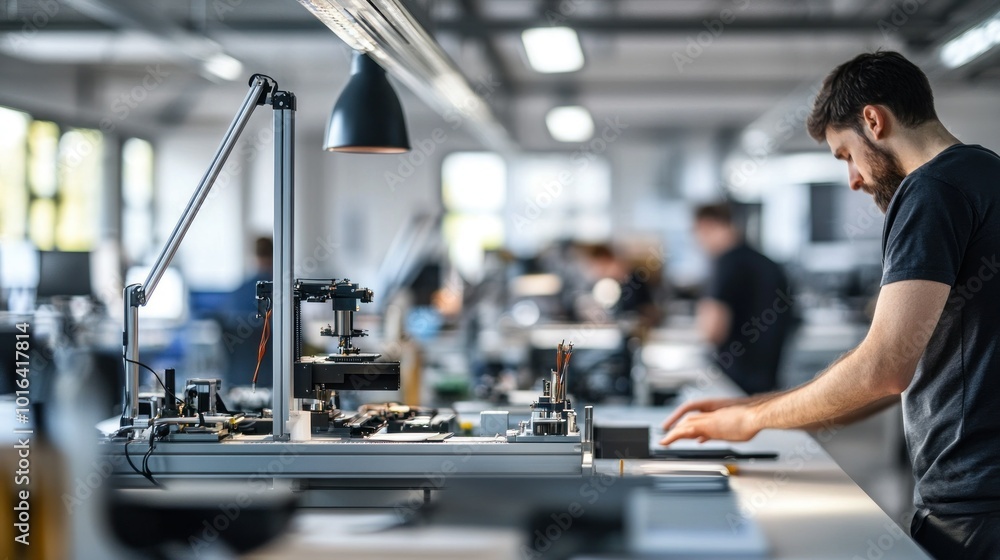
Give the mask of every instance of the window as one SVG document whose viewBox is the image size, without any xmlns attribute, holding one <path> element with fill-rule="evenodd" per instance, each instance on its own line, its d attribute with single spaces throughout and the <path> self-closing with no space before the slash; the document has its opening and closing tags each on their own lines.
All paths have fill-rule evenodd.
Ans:
<svg viewBox="0 0 1000 560">
<path fill-rule="evenodd" d="M 133 263 L 141 262 L 152 248 L 153 222 L 152 204 L 153 200 L 153 148 L 149 142 L 136 138 L 130 138 L 124 142 L 122 149 L 122 244 L 127 261 Z"/>
<path fill-rule="evenodd" d="M 557 154 L 520 157 L 511 166 L 511 190 L 508 205 L 508 247 L 517 254 L 530 255 L 561 239 L 572 239 L 588 242 L 607 241 L 611 235 L 611 175 L 609 163 L 600 157 L 587 160 Z"/>
<path fill-rule="evenodd" d="M 507 178 L 505 162 L 499 155 L 485 152 L 461 152 L 448 155 L 442 162 L 442 197 L 446 213 L 443 224 L 443 235 L 448 247 L 451 261 L 462 276 L 471 282 L 479 282 L 481 278 L 485 251 L 502 247 L 505 241 L 503 214 L 506 201 Z"/>
<path fill-rule="evenodd" d="M 26 187 L 26 153 L 28 129 L 30 118 L 27 114 L 0 107 L 0 128 L 3 132 L 0 136 L 0 201 L 0 241 L 18 241 L 24 238 L 27 228 L 28 193 Z"/>
<path fill-rule="evenodd" d="M 508 165 L 498 154 L 483 152 L 457 152 L 445 157 L 442 164 L 442 196 L 445 212 L 443 232 L 452 263 L 467 280 L 477 283 L 481 278 L 485 251 L 504 247 L 521 256 L 534 255 L 552 243 L 564 239 L 596 242 L 609 240 L 611 233 L 611 170 L 607 161 L 598 157 L 582 160 L 561 154 L 517 157 Z"/>
<path fill-rule="evenodd" d="M 28 135 L 28 154 L 27 164 L 30 199 L 28 211 L 28 235 L 38 249 L 51 250 L 55 248 L 55 240 L 57 160 L 59 129 L 55 123 L 42 121 L 34 121 L 29 124 Z"/>
<path fill-rule="evenodd" d="M 87 251 L 93 249 L 98 239 L 98 227 L 102 220 L 103 169 L 104 149 L 103 136 L 98 130 L 82 129 L 69 129 L 60 138 L 58 150 L 58 205 L 55 224 L 55 239 L 58 249 L 68 251 Z"/>
<path fill-rule="evenodd" d="M 28 217 L 26 227 L 16 224 L 10 228 L 13 236 L 22 237 L 25 233 L 38 249 L 45 250 L 85 251 L 94 248 L 101 218 L 101 200 L 103 180 L 103 136 L 99 131 L 87 129 L 68 129 L 62 134 L 58 125 L 52 122 L 36 120 L 27 123 L 26 146 L 27 150 L 22 159 L 26 164 L 27 199 L 23 201 L 16 198 L 10 213 Z"/>
</svg>

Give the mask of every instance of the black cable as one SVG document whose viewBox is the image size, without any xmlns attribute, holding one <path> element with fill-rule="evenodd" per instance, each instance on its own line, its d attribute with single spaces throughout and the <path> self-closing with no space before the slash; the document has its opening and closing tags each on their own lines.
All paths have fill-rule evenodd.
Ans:
<svg viewBox="0 0 1000 560">
<path fill-rule="evenodd" d="M 175 396 L 173 392 L 168 391 L 163 382 L 158 375 L 153 369 L 146 365 L 140 362 L 128 359 L 127 357 L 123 357 L 126 362 L 132 363 L 140 366 L 152 373 L 157 382 L 163 387 L 165 393 L 173 397 L 176 403 L 182 403 L 185 402 Z"/>
<path fill-rule="evenodd" d="M 143 472 L 138 469 L 131 460 L 128 450 L 128 445 L 134 441 L 132 440 L 128 440 L 125 445 L 125 455 L 128 463 L 134 471 L 138 474 L 145 476 Z"/>
<path fill-rule="evenodd" d="M 142 467 L 144 472 L 144 476 L 154 484 L 160 486 L 155 480 L 151 471 L 148 465 L 148 461 L 154 448 L 151 446 L 146 453 L 143 458 Z"/>
<path fill-rule="evenodd" d="M 147 474 L 145 471 L 145 463 L 144 466 L 144 470 L 141 470 L 135 466 L 131 459 L 128 450 L 128 446 L 135 440 L 128 440 L 125 445 L 125 455 L 128 463 L 131 467 L 136 473 L 141 475 L 149 481 L 156 486 L 160 486 L 159 483 L 154 480 L 151 473 Z"/>
<path fill-rule="evenodd" d="M 149 448 L 145 454 L 141 463 L 142 469 L 138 468 L 131 459 L 128 446 L 137 440 L 128 440 L 125 444 L 124 448 L 126 459 L 133 471 L 147 479 L 153 485 L 158 487 L 162 486 L 154 479 L 153 474 L 148 465 L 148 462 L 152 452 L 155 448 L 154 437 L 156 429 L 155 425 L 150 428 L 150 435 Z"/>
<path fill-rule="evenodd" d="M 149 448 L 143 458 L 142 465 L 143 475 L 153 484 L 158 487 L 161 485 L 154 479 L 153 474 L 148 465 L 149 459 L 155 447 L 155 442 L 156 426 L 155 423 L 150 429 Z"/>
</svg>

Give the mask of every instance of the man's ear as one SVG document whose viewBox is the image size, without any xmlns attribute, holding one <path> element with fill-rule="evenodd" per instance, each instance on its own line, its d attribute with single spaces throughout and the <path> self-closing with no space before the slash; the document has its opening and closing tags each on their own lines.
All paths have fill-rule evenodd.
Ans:
<svg viewBox="0 0 1000 560">
<path fill-rule="evenodd" d="M 882 140 L 888 134 L 891 127 L 890 119 L 888 110 L 884 106 L 878 105 L 865 105 L 862 110 L 862 118 L 864 127 L 874 140 Z"/>
</svg>

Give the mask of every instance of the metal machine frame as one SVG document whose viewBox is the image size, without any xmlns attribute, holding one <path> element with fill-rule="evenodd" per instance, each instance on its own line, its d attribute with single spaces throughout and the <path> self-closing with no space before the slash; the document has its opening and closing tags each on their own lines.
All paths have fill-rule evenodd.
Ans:
<svg viewBox="0 0 1000 560">
<path fill-rule="evenodd" d="M 347 308 L 338 305 L 337 298 L 371 300 L 371 292 L 345 281 L 313 286 L 293 278 L 294 140 L 295 95 L 279 89 L 274 79 L 256 73 L 250 80 L 250 88 L 207 171 L 198 186 L 144 283 L 125 287 L 125 323 L 123 339 L 126 380 L 120 433 L 127 433 L 127 439 L 108 442 L 107 454 L 128 456 L 128 445 L 142 429 L 155 428 L 152 418 L 139 417 L 138 394 L 139 376 L 138 309 L 149 301 L 256 106 L 270 104 L 274 110 L 274 275 L 268 299 L 272 316 L 273 347 L 272 436 L 241 436 L 226 439 L 172 440 L 147 456 L 149 469 L 165 477 L 198 478 L 243 475 L 304 480 L 382 478 L 405 481 L 446 464 L 457 463 L 456 474 L 477 476 L 589 474 L 592 470 L 592 407 L 586 407 L 583 430 L 575 429 L 575 415 L 565 436 L 536 435 L 532 432 L 512 430 L 494 437 L 457 437 L 432 443 L 393 441 L 316 439 L 292 443 L 288 423 L 295 399 L 310 398 L 309 384 L 336 389 L 344 376 L 370 375 L 373 370 L 399 382 L 399 363 L 361 363 L 348 337 L 355 336 Z M 330 358 L 340 366 L 335 373 L 301 359 L 295 345 L 299 328 L 295 312 L 303 297 L 313 302 L 333 299 L 337 325 L 328 335 L 348 336 L 347 355 Z M 137 481 L 142 474 L 119 462 L 115 473 Z M 553 409 L 538 413 L 538 421 L 566 415 L 567 411 Z M 274 472 L 274 463 L 288 457 L 294 457 L 294 466 Z M 156 424 L 185 423 L 183 418 L 159 419 Z"/>
<path fill-rule="evenodd" d="M 288 439 L 286 425 L 290 408 L 291 372 L 287 366 L 293 362 L 293 310 L 292 299 L 294 242 L 292 229 L 294 204 L 294 118 L 296 99 L 293 93 L 279 90 L 277 82 L 266 76 L 256 73 L 250 79 L 248 92 L 237 114 L 228 129 L 209 167 L 189 201 L 143 284 L 131 284 L 124 289 L 125 320 L 123 338 L 126 379 L 121 426 L 148 426 L 149 419 L 140 418 L 138 398 L 139 379 L 138 308 L 147 304 L 158 283 L 175 256 L 180 245 L 236 144 L 239 137 L 257 106 L 268 104 L 273 107 L 274 161 L 274 242 L 273 253 L 274 271 L 272 309 L 274 340 L 273 349 L 274 370 L 272 400 L 274 422 L 273 433 L 275 441 Z"/>
</svg>

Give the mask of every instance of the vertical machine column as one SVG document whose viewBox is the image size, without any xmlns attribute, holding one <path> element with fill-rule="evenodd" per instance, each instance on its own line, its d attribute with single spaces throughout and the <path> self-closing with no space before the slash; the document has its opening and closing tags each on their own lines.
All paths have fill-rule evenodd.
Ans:
<svg viewBox="0 0 1000 560">
<path fill-rule="evenodd" d="M 289 417 L 293 369 L 293 298 L 294 266 L 293 218 L 294 200 L 294 126 L 295 96 L 290 92 L 278 91 L 273 94 L 275 161 L 274 171 L 275 189 L 274 212 L 273 298 L 272 302 L 273 378 L 272 403 L 274 440 L 287 440 L 289 436 L 286 424 Z"/>
</svg>

